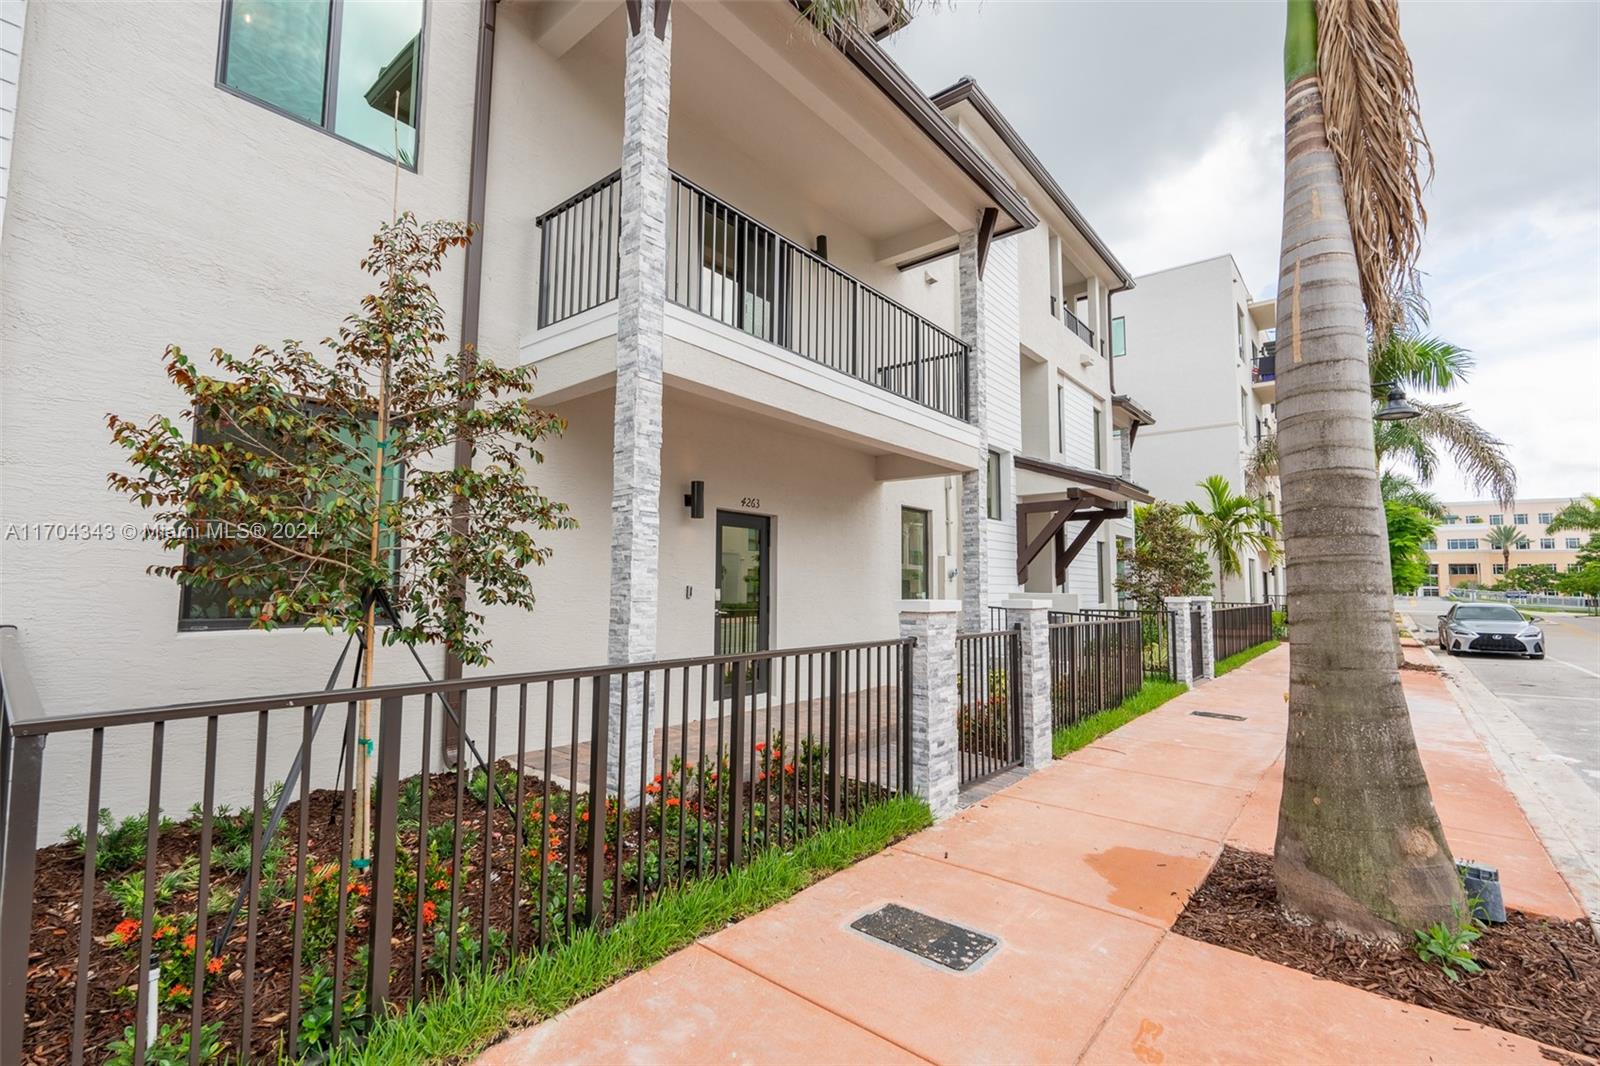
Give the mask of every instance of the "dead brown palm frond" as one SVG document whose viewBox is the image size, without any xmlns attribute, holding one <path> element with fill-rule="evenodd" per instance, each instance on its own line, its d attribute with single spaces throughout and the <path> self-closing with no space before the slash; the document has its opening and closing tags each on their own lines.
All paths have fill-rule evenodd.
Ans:
<svg viewBox="0 0 1600 1066">
<path fill-rule="evenodd" d="M 1327 139 L 1337 161 L 1352 232 L 1369 324 L 1375 336 L 1385 336 L 1408 309 L 1407 294 L 1420 290 L 1415 267 L 1427 219 L 1421 192 L 1433 174 L 1433 154 L 1421 121 L 1413 67 L 1400 35 L 1398 0 L 1317 0 L 1318 70 L 1325 106 Z"/>
<path fill-rule="evenodd" d="M 796 0 L 801 20 L 808 21 L 823 36 L 840 43 L 853 31 L 870 33 L 874 25 L 904 24 L 921 4 L 921 0 Z"/>
<path fill-rule="evenodd" d="M 1244 473 L 1246 488 L 1252 495 L 1263 496 L 1271 486 L 1271 481 L 1279 476 L 1279 461 L 1276 432 L 1268 432 L 1258 439 L 1246 458 Z"/>
</svg>

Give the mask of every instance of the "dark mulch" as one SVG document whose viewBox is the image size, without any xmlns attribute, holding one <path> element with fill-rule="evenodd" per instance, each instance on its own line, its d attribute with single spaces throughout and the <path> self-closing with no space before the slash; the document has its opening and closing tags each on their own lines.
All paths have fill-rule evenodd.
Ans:
<svg viewBox="0 0 1600 1066">
<path fill-rule="evenodd" d="M 1173 927 L 1177 933 L 1389 997 L 1490 1026 L 1582 1054 L 1600 1057 L 1600 946 L 1587 922 L 1551 920 L 1511 911 L 1507 924 L 1492 926 L 1475 945 L 1475 956 L 1485 972 L 1452 983 L 1437 966 L 1422 962 L 1408 945 L 1372 945 L 1336 935 L 1323 928 L 1290 923 L 1278 906 L 1270 856 L 1226 847 L 1209 877 L 1191 899 Z"/>
<path fill-rule="evenodd" d="M 1429 663 L 1418 663 L 1407 661 L 1401 663 L 1400 669 L 1417 672 L 1430 673 L 1435 674 L 1440 672 L 1440 668 L 1437 665 Z"/>
</svg>

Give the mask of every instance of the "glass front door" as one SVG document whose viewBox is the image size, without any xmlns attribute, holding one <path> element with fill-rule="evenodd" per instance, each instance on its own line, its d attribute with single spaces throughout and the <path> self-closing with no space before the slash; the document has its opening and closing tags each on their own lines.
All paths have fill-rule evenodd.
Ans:
<svg viewBox="0 0 1600 1066">
<path fill-rule="evenodd" d="M 756 652 L 769 649 L 771 588 L 770 518 L 762 516 L 719 511 L 717 515 L 716 597 L 714 653 L 720 655 Z M 764 676 L 765 670 L 757 670 L 750 675 L 759 682 Z"/>
</svg>

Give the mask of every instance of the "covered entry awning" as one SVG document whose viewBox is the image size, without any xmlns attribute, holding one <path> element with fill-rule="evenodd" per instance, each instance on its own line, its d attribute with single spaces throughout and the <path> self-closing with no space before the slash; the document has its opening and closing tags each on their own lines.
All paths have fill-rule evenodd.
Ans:
<svg viewBox="0 0 1600 1066">
<path fill-rule="evenodd" d="M 1130 503 L 1148 503 L 1154 499 L 1145 489 L 1121 478 L 1101 472 L 1070 467 L 1031 457 L 1019 456 L 1014 459 L 1017 503 L 1017 583 L 1026 583 L 1028 568 L 1048 543 L 1055 546 L 1054 582 L 1063 583 L 1068 566 L 1106 520 L 1128 517 Z M 1065 528 L 1070 521 L 1084 524 L 1070 543 L 1066 541 Z"/>
</svg>

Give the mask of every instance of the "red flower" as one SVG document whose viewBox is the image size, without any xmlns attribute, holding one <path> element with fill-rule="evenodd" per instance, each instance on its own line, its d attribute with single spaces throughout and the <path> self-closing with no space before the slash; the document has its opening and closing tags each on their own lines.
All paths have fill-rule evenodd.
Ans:
<svg viewBox="0 0 1600 1066">
<path fill-rule="evenodd" d="M 677 797 L 668 797 L 665 802 L 668 807 L 679 807 L 682 801 Z"/>
<path fill-rule="evenodd" d="M 433 889 L 441 891 L 449 887 L 447 881 L 443 879 L 438 879 L 433 884 Z"/>
<path fill-rule="evenodd" d="M 370 896 L 370 886 L 364 882 L 355 882 L 350 885 L 350 890 L 359 896 L 365 898 Z"/>
<path fill-rule="evenodd" d="M 437 913 L 437 907 L 433 901 L 429 900 L 424 902 L 421 913 L 425 924 L 430 924 L 436 919 Z"/>
<path fill-rule="evenodd" d="M 660 794 L 661 789 L 659 784 L 651 784 L 646 786 L 646 793 L 651 795 Z"/>
<path fill-rule="evenodd" d="M 121 943 L 126 944 L 138 936 L 140 929 L 140 921 L 131 918 L 127 918 L 118 923 L 111 935 Z"/>
<path fill-rule="evenodd" d="M 786 765 L 784 769 L 786 774 L 793 775 L 795 772 L 795 767 L 792 763 Z"/>
<path fill-rule="evenodd" d="M 659 773 L 653 777 L 653 783 L 657 784 L 659 785 L 662 781 L 662 777 Z"/>
<path fill-rule="evenodd" d="M 766 780 L 767 775 L 765 771 L 759 773 L 756 779 L 758 782 Z"/>
<path fill-rule="evenodd" d="M 213 975 L 220 973 L 224 964 L 224 960 L 220 957 L 214 957 L 207 962 L 206 967 L 207 972 Z"/>
<path fill-rule="evenodd" d="M 765 742 L 757 742 L 754 747 L 755 752 L 762 752 L 765 750 L 766 746 Z"/>
<path fill-rule="evenodd" d="M 168 998 L 174 1000 L 181 999 L 190 996 L 190 990 L 187 986 L 180 983 L 175 983 L 168 989 Z"/>
<path fill-rule="evenodd" d="M 191 933 L 184 937 L 183 946 L 187 951 L 194 952 L 196 944 L 196 938 L 195 934 Z"/>
<path fill-rule="evenodd" d="M 581 816 L 581 819 L 584 823 L 589 821 L 589 811 L 584 811 Z"/>
</svg>

